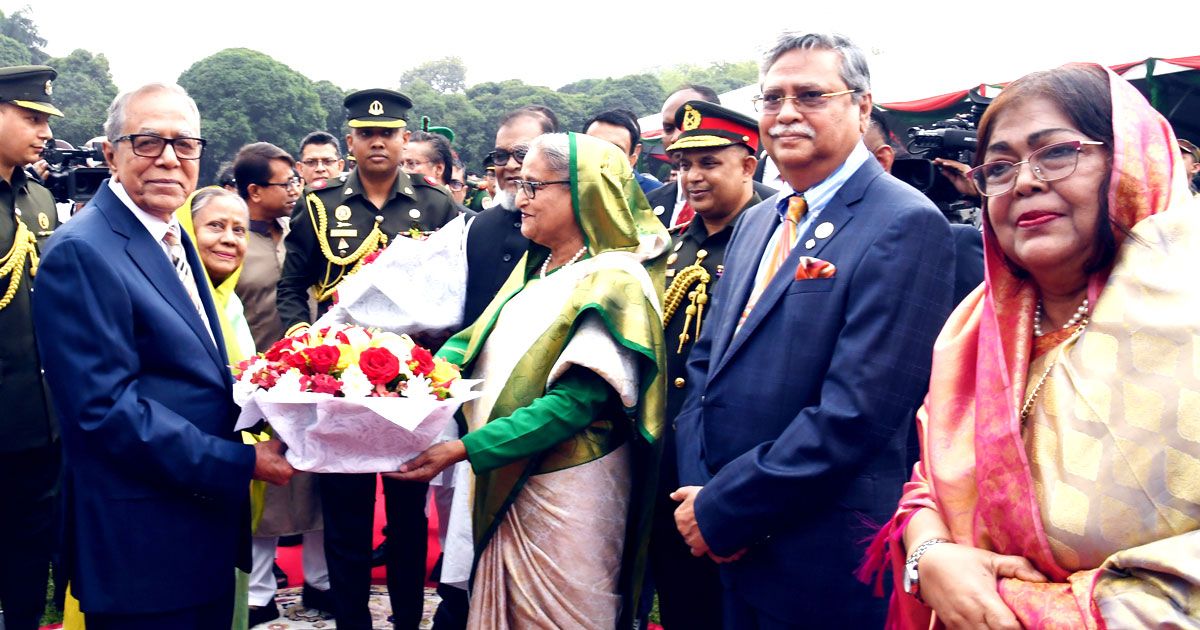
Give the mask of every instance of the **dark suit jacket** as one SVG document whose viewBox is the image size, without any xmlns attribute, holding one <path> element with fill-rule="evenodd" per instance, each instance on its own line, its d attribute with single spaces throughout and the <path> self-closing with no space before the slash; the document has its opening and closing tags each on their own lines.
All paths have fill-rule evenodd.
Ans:
<svg viewBox="0 0 1200 630">
<path fill-rule="evenodd" d="M 104 184 L 82 212 L 52 236 L 41 260 L 33 305 L 38 327 L 38 344 L 61 423 L 65 458 L 66 552 L 72 589 L 85 612 L 118 613 L 170 611 L 209 602 L 227 592 L 235 561 L 248 565 L 249 535 L 248 486 L 255 462 L 254 450 L 233 439 L 237 407 L 232 402 L 232 379 L 213 302 L 203 279 L 197 282 L 216 343 L 211 338 L 166 255 L 134 215 Z M 196 278 L 203 278 L 200 260 L 185 234 L 185 249 Z"/>
<path fill-rule="evenodd" d="M 721 569 L 726 587 L 772 617 L 803 621 L 808 627 L 881 628 L 886 604 L 852 576 L 874 531 L 866 522 L 883 523 L 893 512 L 908 474 L 905 465 L 906 437 L 927 387 L 933 342 L 950 309 L 954 265 L 948 222 L 930 201 L 868 159 L 847 181 L 800 238 L 780 272 L 771 280 L 737 336 L 733 332 L 749 295 L 762 254 L 779 221 L 774 198 L 745 211 L 734 232 L 709 318 L 688 364 L 689 395 L 676 421 L 681 485 L 704 485 L 696 503 L 697 521 L 713 553 L 726 556 L 748 547 L 747 556 Z M 819 257 L 837 266 L 833 278 L 796 280 L 794 274 L 800 256 Z M 834 229 L 827 238 L 816 238 L 817 227 L 828 223 Z"/>
<path fill-rule="evenodd" d="M 671 228 L 670 222 L 678 193 L 678 182 L 670 182 L 646 194 L 647 200 L 650 206 L 664 226 Z M 754 185 L 754 191 L 760 198 L 765 199 L 775 194 L 777 189 L 755 180 Z M 663 208 L 662 212 L 658 211 L 659 206 Z"/>
<path fill-rule="evenodd" d="M 981 230 L 973 226 L 962 224 L 951 224 L 950 228 L 954 239 L 955 261 L 955 284 L 953 302 L 955 306 L 960 302 L 983 281 L 984 274 L 983 263 L 983 243 Z"/>
</svg>

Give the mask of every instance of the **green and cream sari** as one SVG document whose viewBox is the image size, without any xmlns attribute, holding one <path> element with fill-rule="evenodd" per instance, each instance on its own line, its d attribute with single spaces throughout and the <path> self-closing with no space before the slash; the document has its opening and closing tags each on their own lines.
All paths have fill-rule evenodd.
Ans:
<svg viewBox="0 0 1200 630">
<path fill-rule="evenodd" d="M 468 431 L 463 439 L 474 474 L 470 498 L 475 560 L 469 628 L 629 626 L 640 581 L 658 452 L 656 443 L 662 429 L 665 395 L 661 312 L 667 233 L 649 209 L 624 156 L 609 143 L 569 133 L 572 204 L 589 256 L 540 278 L 537 272 L 549 251 L 535 243 L 477 322 L 448 341 L 439 355 L 464 367 L 473 378 L 484 378 L 483 396 L 463 406 Z"/>
</svg>

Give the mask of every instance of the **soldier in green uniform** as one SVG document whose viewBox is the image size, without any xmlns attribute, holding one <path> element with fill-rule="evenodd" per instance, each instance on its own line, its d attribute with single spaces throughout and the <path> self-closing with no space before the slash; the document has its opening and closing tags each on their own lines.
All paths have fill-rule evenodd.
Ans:
<svg viewBox="0 0 1200 630">
<path fill-rule="evenodd" d="M 398 239 L 438 229 L 462 212 L 445 187 L 419 177 L 411 177 L 401 170 L 402 153 L 409 136 L 405 117 L 413 104 L 406 95 L 385 89 L 371 89 L 351 93 L 344 102 L 351 131 L 346 141 L 358 164 L 353 171 L 318 183 L 304 191 L 301 208 L 291 218 L 291 229 L 285 240 L 286 256 L 277 292 L 277 307 L 288 335 L 312 322 L 309 306 L 310 289 L 320 312 L 326 310 L 339 283 L 360 265 L 363 257 Z M 322 474 L 318 476 L 326 532 L 325 549 L 330 578 L 330 592 L 338 628 L 370 628 L 369 597 L 376 474 Z M 422 615 L 427 529 L 424 507 L 429 484 L 383 479 L 390 544 L 386 546 L 387 581 L 396 628 L 417 628 Z"/>
<path fill-rule="evenodd" d="M 390 90 L 370 89 L 351 93 L 344 101 L 351 130 L 346 143 L 356 158 L 357 168 L 305 190 L 286 240 L 286 258 L 278 289 L 278 311 L 289 334 L 313 320 L 309 307 L 310 289 L 318 304 L 318 314 L 327 309 L 338 283 L 357 268 L 364 256 L 387 245 L 392 239 L 437 230 L 461 212 L 445 188 L 420 177 L 411 177 L 399 168 L 409 135 L 404 118 L 413 104 L 407 96 Z"/>
<path fill-rule="evenodd" d="M 723 273 L 724 254 L 736 222 L 742 211 L 762 201 L 753 186 L 759 145 L 758 126 L 754 119 L 709 102 L 694 100 L 677 109 L 676 126 L 683 133 L 666 149 L 679 166 L 679 180 L 696 215 L 690 222 L 673 227 L 674 251 L 667 257 L 667 284 L 663 313 L 667 351 L 668 395 L 666 417 L 672 424 L 684 400 L 686 364 L 691 349 L 699 337 L 715 286 Z M 703 627 L 721 617 L 722 590 L 716 564 L 707 558 L 694 558 L 676 529 L 673 514 L 676 504 L 667 497 L 678 487 L 673 429 L 664 433 L 664 450 L 650 551 L 650 567 L 659 596 L 661 618 L 665 629 Z"/>
<path fill-rule="evenodd" d="M 56 71 L 43 65 L 0 68 L 0 327 L 5 337 L 0 346 L 0 398 L 6 407 L 0 415 L 0 603 L 4 610 L 4 626 L 10 630 L 37 629 L 45 604 L 46 584 L 54 540 L 56 495 L 61 466 L 61 446 L 47 388 L 41 373 L 31 309 L 31 294 L 38 264 L 40 248 L 58 225 L 55 203 L 49 191 L 27 177 L 23 167 L 40 159 L 41 147 L 52 138 L 48 117 L 63 115 L 50 100 Z"/>
</svg>

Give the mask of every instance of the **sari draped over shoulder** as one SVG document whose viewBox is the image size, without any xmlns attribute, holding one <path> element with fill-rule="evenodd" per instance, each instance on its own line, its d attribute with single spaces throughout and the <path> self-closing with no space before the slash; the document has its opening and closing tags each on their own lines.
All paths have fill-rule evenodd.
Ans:
<svg viewBox="0 0 1200 630">
<path fill-rule="evenodd" d="M 468 454 L 474 473 L 471 511 L 475 559 L 469 622 L 470 628 L 609 628 L 629 625 L 640 585 L 652 504 L 648 489 L 653 488 L 665 402 L 664 351 L 661 306 L 668 235 L 651 212 L 619 150 L 589 137 L 569 133 L 571 202 L 589 257 L 539 278 L 537 270 L 550 252 L 535 243 L 475 324 L 449 340 L 438 355 L 464 367 L 475 378 L 483 378 L 483 396 L 464 405 L 468 435 L 535 404 L 572 370 L 583 368 L 601 379 L 611 402 L 581 430 L 531 456 L 493 467 Z M 451 518 L 451 534 L 466 502 L 457 495 Z"/>
<path fill-rule="evenodd" d="M 1119 249 L 1112 268 L 1089 278 L 1088 294 L 1093 308 L 1087 328 L 1044 353 L 1036 352 L 1032 330 L 1037 293 L 1032 281 L 1018 278 L 1008 269 L 991 228 L 985 228 L 985 282 L 954 311 L 935 344 L 930 390 L 917 419 L 922 452 L 896 513 L 873 543 L 860 576 L 866 578 L 890 561 L 894 580 L 888 628 L 942 627 L 930 609 L 901 589 L 905 552 L 901 538 L 911 516 L 923 507 L 937 511 L 957 543 L 1026 558 L 1050 580 L 1035 584 L 1008 578 L 999 581 L 998 592 L 1025 628 L 1070 628 L 1195 627 L 1200 616 L 1200 288 L 1193 275 L 1200 264 L 1200 209 L 1190 198 L 1171 127 L 1130 84 L 1109 72 L 1115 141 L 1108 204 Z M 1020 408 L 1042 384 L 1023 428 Z"/>
</svg>

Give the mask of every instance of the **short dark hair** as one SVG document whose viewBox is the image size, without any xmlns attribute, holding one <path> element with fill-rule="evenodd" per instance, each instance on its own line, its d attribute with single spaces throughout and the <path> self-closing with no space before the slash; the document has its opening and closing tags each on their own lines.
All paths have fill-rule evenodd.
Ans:
<svg viewBox="0 0 1200 630">
<path fill-rule="evenodd" d="M 879 133 L 885 144 L 896 148 L 891 135 L 890 129 L 883 115 L 879 111 L 873 110 L 870 115 L 867 133 L 869 133 L 873 130 Z"/>
<path fill-rule="evenodd" d="M 715 104 L 721 104 L 719 97 L 715 90 L 707 86 L 696 84 L 686 83 L 679 86 L 671 92 L 669 96 L 684 91 L 693 91 L 699 94 L 700 98 L 695 100 L 700 100 Z"/>
<path fill-rule="evenodd" d="M 641 132 L 636 115 L 629 109 L 617 108 L 600 112 L 588 120 L 581 129 L 582 133 L 586 134 L 588 129 L 595 123 L 602 123 L 625 128 L 629 132 L 631 141 L 628 154 L 632 155 L 640 142 Z"/>
<path fill-rule="evenodd" d="M 765 54 L 760 69 L 761 75 L 766 75 L 772 66 L 785 54 L 794 50 L 829 50 L 837 53 L 840 58 L 839 76 L 849 89 L 857 90 L 850 95 L 854 103 L 862 102 L 863 94 L 870 91 L 870 75 L 865 53 L 845 36 L 834 34 L 812 33 L 801 34 L 783 33 L 774 47 Z"/>
<path fill-rule="evenodd" d="M 442 184 L 448 184 L 452 176 L 452 171 L 454 160 L 453 154 L 449 142 L 445 137 L 438 134 L 418 130 L 413 132 L 409 139 L 409 143 L 416 142 L 426 143 L 431 146 L 436 160 L 443 165 Z"/>
<path fill-rule="evenodd" d="M 236 186 L 236 181 L 234 174 L 234 165 L 233 161 L 226 161 L 219 166 L 215 180 L 217 185 L 223 187 Z"/>
<path fill-rule="evenodd" d="M 1062 114 L 1084 135 L 1102 142 L 1111 155 L 1114 146 L 1113 113 L 1109 78 L 1101 67 L 1088 64 L 1069 64 L 1052 70 L 1034 72 L 1014 81 L 1001 92 L 989 106 L 981 118 L 978 127 L 975 166 L 982 164 L 997 118 L 1011 106 L 1042 98 L 1057 106 Z M 1121 225 L 1110 216 L 1108 202 L 1109 185 L 1104 185 L 1098 191 L 1100 218 L 1097 222 L 1094 252 L 1083 268 L 1088 274 L 1109 268 L 1116 256 L 1117 246 L 1114 229 L 1128 234 L 1130 226 Z M 1029 277 L 1027 272 L 1005 257 L 1011 271 L 1019 277 Z M 1103 181 L 1111 181 L 1111 163 Z M 984 202 L 985 218 L 987 205 L 986 198 Z"/>
<path fill-rule="evenodd" d="M 333 135 L 324 131 L 315 131 L 306 135 L 301 141 L 297 155 L 302 156 L 305 148 L 310 145 L 332 145 L 340 158 L 342 153 L 339 140 Z"/>
<path fill-rule="evenodd" d="M 540 124 L 543 133 L 554 133 L 559 131 L 559 121 L 557 115 L 548 107 L 537 105 L 527 105 L 512 111 L 505 115 L 501 120 L 498 127 L 505 127 L 515 120 L 522 117 L 527 117 L 536 120 Z"/>
<path fill-rule="evenodd" d="M 236 155 L 234 162 L 234 176 L 239 194 L 244 200 L 249 198 L 248 188 L 250 184 L 263 185 L 269 182 L 272 161 L 278 159 L 284 160 L 294 169 L 295 162 L 291 155 L 276 145 L 266 142 L 257 142 L 243 146 Z"/>
</svg>

